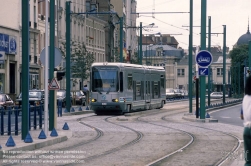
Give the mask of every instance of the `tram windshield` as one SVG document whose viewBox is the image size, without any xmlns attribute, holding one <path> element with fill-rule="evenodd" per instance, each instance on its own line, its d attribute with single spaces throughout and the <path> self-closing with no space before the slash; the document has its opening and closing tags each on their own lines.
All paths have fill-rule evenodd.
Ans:
<svg viewBox="0 0 251 166">
<path fill-rule="evenodd" d="M 118 73 L 118 68 L 114 67 L 93 67 L 92 74 L 92 91 L 94 92 L 98 92 L 100 93 L 105 92 L 108 94 L 111 92 L 117 92 L 119 88 Z"/>
</svg>

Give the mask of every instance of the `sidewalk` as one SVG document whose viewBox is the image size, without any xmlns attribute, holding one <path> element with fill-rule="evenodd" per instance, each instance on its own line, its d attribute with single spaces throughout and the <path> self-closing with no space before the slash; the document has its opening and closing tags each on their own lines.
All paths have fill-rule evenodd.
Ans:
<svg viewBox="0 0 251 166">
<path fill-rule="evenodd" d="M 20 153 L 23 151 L 29 151 L 37 149 L 55 144 L 65 141 L 71 137 L 72 137 L 72 131 L 70 130 L 63 130 L 63 128 L 65 121 L 63 118 L 57 117 L 57 122 L 56 131 L 58 135 L 59 136 L 50 136 L 52 132 L 48 130 L 48 134 L 46 135 L 46 139 L 40 139 L 38 138 L 42 130 L 38 128 L 37 130 L 31 129 L 29 132 L 33 142 L 29 143 L 25 143 L 21 138 L 21 133 L 18 134 L 20 135 L 14 135 L 14 133 L 12 133 L 11 137 L 5 134 L 6 135 L 0 136 L 0 161 L 3 157 L 3 153 L 6 153 L 6 151 L 10 151 Z M 87 106 L 75 106 L 71 107 L 74 108 L 74 113 L 72 109 L 71 112 L 64 112 L 64 107 L 62 111 L 62 116 L 80 115 L 83 114 L 92 113 L 93 111 L 88 108 L 85 107 Z M 10 146 L 8 147 L 6 146 L 7 142 L 11 145 L 16 145 L 14 146 Z M 81 107 L 82 111 L 79 108 Z M 11 139 L 12 137 L 13 141 Z"/>
</svg>

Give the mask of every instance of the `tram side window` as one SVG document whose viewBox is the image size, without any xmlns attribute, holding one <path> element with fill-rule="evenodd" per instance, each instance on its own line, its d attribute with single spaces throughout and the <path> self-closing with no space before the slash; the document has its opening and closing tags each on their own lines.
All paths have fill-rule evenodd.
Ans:
<svg viewBox="0 0 251 166">
<path fill-rule="evenodd" d="M 158 84 L 159 86 L 158 82 L 155 81 L 154 84 L 153 88 L 154 90 L 153 94 L 154 92 L 153 96 L 154 94 L 154 98 L 158 98 L 159 96 L 159 90 L 158 86 L 159 88 Z"/>
<path fill-rule="evenodd" d="M 144 81 L 141 81 L 142 88 L 141 89 L 141 99 L 144 99 Z"/>
<path fill-rule="evenodd" d="M 123 72 L 120 72 L 120 92 L 123 92 Z"/>
<path fill-rule="evenodd" d="M 152 86 L 152 97 L 154 100 L 154 81 L 151 82 Z"/>
<path fill-rule="evenodd" d="M 136 82 L 136 100 L 140 100 L 141 98 L 141 82 Z"/>
<path fill-rule="evenodd" d="M 128 74 L 127 83 L 128 83 L 127 88 L 128 86 L 128 90 L 132 90 L 132 85 L 133 79 L 132 78 L 132 74 Z"/>
<path fill-rule="evenodd" d="M 148 91 L 150 95 L 150 81 L 148 81 Z"/>
<path fill-rule="evenodd" d="M 165 84 L 164 80 L 164 76 L 162 75 L 161 75 L 161 88 L 164 88 L 164 82 Z"/>
</svg>

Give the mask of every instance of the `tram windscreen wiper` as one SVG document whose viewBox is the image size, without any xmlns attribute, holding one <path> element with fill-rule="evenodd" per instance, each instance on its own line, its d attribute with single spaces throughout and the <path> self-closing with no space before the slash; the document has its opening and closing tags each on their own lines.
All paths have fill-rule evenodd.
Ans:
<svg viewBox="0 0 251 166">
<path fill-rule="evenodd" d="M 96 90 L 101 94 L 102 94 L 100 90 L 98 88 L 94 89 Z"/>
</svg>

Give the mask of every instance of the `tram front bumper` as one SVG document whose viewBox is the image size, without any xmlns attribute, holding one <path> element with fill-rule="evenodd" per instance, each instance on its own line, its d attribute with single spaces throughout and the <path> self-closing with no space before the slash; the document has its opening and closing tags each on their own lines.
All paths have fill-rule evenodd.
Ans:
<svg viewBox="0 0 251 166">
<path fill-rule="evenodd" d="M 91 110 L 96 111 L 123 111 L 125 108 L 125 104 L 123 103 L 115 102 L 111 102 L 109 103 L 90 103 Z"/>
</svg>

